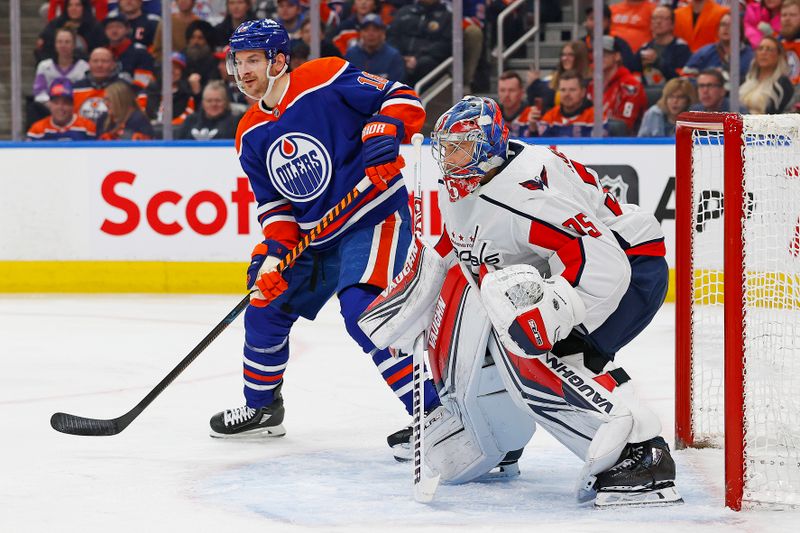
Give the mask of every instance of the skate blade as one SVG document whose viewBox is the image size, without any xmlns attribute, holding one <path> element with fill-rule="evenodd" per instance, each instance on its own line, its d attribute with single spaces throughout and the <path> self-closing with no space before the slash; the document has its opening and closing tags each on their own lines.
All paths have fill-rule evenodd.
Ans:
<svg viewBox="0 0 800 533">
<path fill-rule="evenodd" d="M 406 445 L 401 444 L 395 446 L 391 448 L 395 460 L 401 463 L 410 462 L 413 458 L 413 454 L 410 445 L 406 444 Z"/>
<path fill-rule="evenodd" d="M 601 509 L 619 507 L 664 506 L 682 504 L 683 500 L 677 490 L 673 485 L 647 491 L 629 492 L 620 492 L 602 491 L 598 492 L 594 502 L 594 508 Z"/>
<path fill-rule="evenodd" d="M 505 465 L 496 467 L 488 473 L 482 475 L 474 480 L 475 482 L 484 483 L 500 482 L 515 478 L 520 476 L 520 470 L 517 463 Z"/>
<path fill-rule="evenodd" d="M 233 434 L 229 434 L 219 433 L 212 430 L 208 433 L 212 438 L 229 439 L 251 439 L 271 437 L 281 437 L 285 435 L 286 431 L 283 425 L 279 423 L 279 425 L 261 428 L 257 428 L 250 430 Z"/>
</svg>

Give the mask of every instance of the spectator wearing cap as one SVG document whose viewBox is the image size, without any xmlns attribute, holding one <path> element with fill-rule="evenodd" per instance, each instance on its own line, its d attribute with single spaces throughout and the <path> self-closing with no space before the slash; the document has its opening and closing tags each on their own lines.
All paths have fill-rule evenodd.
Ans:
<svg viewBox="0 0 800 533">
<path fill-rule="evenodd" d="M 120 14 L 127 19 L 130 29 L 130 36 L 133 41 L 142 45 L 147 49 L 153 44 L 160 19 L 157 14 L 147 13 L 143 12 L 143 0 L 119 0 L 118 5 L 118 10 L 110 13 L 114 15 Z"/>
<path fill-rule="evenodd" d="M 603 36 L 603 57 L 602 62 L 604 84 L 603 97 L 603 104 L 604 114 L 608 119 L 623 122 L 627 134 L 632 134 L 647 102 L 643 86 L 637 77 L 621 64 L 620 53 L 616 46 L 616 41 L 610 36 Z M 589 83 L 588 94 L 591 98 L 593 94 L 593 81 Z"/>
<path fill-rule="evenodd" d="M 786 56 L 789 67 L 789 76 L 794 86 L 800 84 L 800 0 L 784 0 L 781 9 L 781 18 L 780 41 L 786 52 Z"/>
<path fill-rule="evenodd" d="M 255 12 L 253 11 L 252 0 L 227 0 L 226 5 L 226 13 L 224 18 L 219 24 L 214 27 L 216 46 L 225 46 L 228 42 L 235 29 L 242 23 L 256 18 Z"/>
<path fill-rule="evenodd" d="M 225 84 L 220 80 L 211 80 L 203 90 L 201 109 L 188 117 L 176 134 L 176 139 L 191 140 L 234 139 L 240 116 L 234 116 L 231 110 Z"/>
<path fill-rule="evenodd" d="M 654 86 L 662 85 L 667 81 L 678 76 L 681 70 L 689 59 L 691 52 L 686 42 L 674 36 L 674 12 L 668 6 L 658 6 L 652 11 L 651 20 L 652 40 L 644 44 L 637 54 L 637 70 L 643 73 L 642 79 L 645 85 Z"/>
<path fill-rule="evenodd" d="M 84 59 L 75 59 L 75 42 L 76 36 L 73 30 L 66 28 L 59 28 L 55 34 L 55 43 L 56 57 L 52 59 L 46 59 L 40 62 L 37 66 L 33 84 L 34 101 L 45 104 L 49 98 L 48 89 L 56 79 L 66 78 L 73 83 L 84 77 L 89 68 L 88 64 Z"/>
<path fill-rule="evenodd" d="M 89 55 L 89 70 L 84 78 L 76 82 L 73 86 L 75 112 L 82 116 L 91 120 L 96 121 L 99 116 L 107 110 L 104 100 L 105 90 L 111 84 L 121 79 L 118 66 L 111 51 L 104 47 L 98 47 Z"/>
<path fill-rule="evenodd" d="M 729 61 L 731 50 L 731 15 L 727 13 L 720 18 L 718 32 L 718 41 L 704 46 L 692 54 L 682 70 L 682 76 L 694 77 L 698 72 L 711 68 L 720 68 L 726 73 L 730 71 L 730 65 Z M 754 56 L 753 49 L 743 39 L 740 45 L 740 80 L 744 80 Z"/>
<path fill-rule="evenodd" d="M 757 0 L 749 2 L 744 11 L 744 36 L 753 48 L 757 47 L 765 36 L 776 37 L 780 31 L 780 23 L 782 0 Z"/>
<path fill-rule="evenodd" d="M 725 78 L 720 70 L 716 68 L 710 68 L 699 73 L 696 78 L 696 88 L 698 96 L 698 101 L 690 107 L 690 111 L 722 112 L 726 112 L 730 111 L 729 99 L 726 95 L 725 82 Z"/>
<path fill-rule="evenodd" d="M 721 19 L 725 14 L 729 13 L 729 8 L 721 6 L 713 0 L 691 0 L 688 4 L 675 10 L 675 28 L 674 32 L 676 36 L 686 41 L 691 51 L 695 52 L 704 46 L 714 42 Z"/>
<path fill-rule="evenodd" d="M 198 16 L 193 13 L 193 8 L 196 0 L 175 0 L 175 5 L 178 11 L 171 14 L 172 30 L 172 51 L 179 51 L 184 50 L 186 46 L 186 30 L 190 23 L 196 20 L 200 20 Z M 151 52 L 157 62 L 161 60 L 162 46 L 162 32 L 161 22 L 159 22 Z"/>
<path fill-rule="evenodd" d="M 75 114 L 73 107 L 73 93 L 71 83 L 67 78 L 56 79 L 49 88 L 47 105 L 51 115 L 34 123 L 27 132 L 27 139 L 32 141 L 53 140 L 61 141 L 66 140 L 94 140 L 96 136 L 95 124 L 90 120 Z"/>
<path fill-rule="evenodd" d="M 622 64 L 631 71 L 635 71 L 638 63 L 630 46 L 622 37 L 612 36 L 615 42 L 615 46 L 620 54 Z M 589 57 L 592 58 L 592 41 L 594 33 L 594 27 L 593 6 L 588 6 L 585 11 L 584 27 L 587 32 L 585 39 L 585 43 L 589 52 Z M 602 17 L 603 27 L 603 36 L 610 35 L 610 28 L 611 12 L 608 6 L 604 4 Z"/>
<path fill-rule="evenodd" d="M 387 34 L 388 42 L 398 50 L 404 58 L 406 73 L 404 81 L 412 85 L 434 69 L 452 55 L 452 16 L 447 7 L 439 0 L 419 0 L 415 3 L 403 6 L 394 13 L 394 17 Z"/>
<path fill-rule="evenodd" d="M 97 128 L 97 135 L 99 140 L 148 140 L 154 138 L 154 132 L 149 120 L 139 106 L 136 99 L 136 95 L 130 85 L 122 81 L 117 81 L 108 86 L 104 98 L 107 111 L 100 116 L 96 122 Z"/>
<path fill-rule="evenodd" d="M 405 66 L 403 58 L 397 49 L 386 43 L 386 27 L 378 14 L 370 13 L 361 20 L 359 31 L 359 39 L 356 45 L 351 47 L 344 58 L 357 68 L 391 80 L 402 80 L 405 73 Z"/>
<path fill-rule="evenodd" d="M 666 83 L 659 100 L 645 112 L 638 133 L 638 137 L 661 137 L 674 136 L 677 118 L 679 114 L 690 109 L 697 99 L 695 88 L 689 80 L 682 78 L 674 78 Z"/>
<path fill-rule="evenodd" d="M 291 42 L 292 48 L 296 44 L 301 42 L 310 48 L 311 44 L 311 18 L 306 18 L 302 23 L 300 28 L 299 37 Z M 333 44 L 331 40 L 325 38 L 321 38 L 320 43 L 320 57 L 342 57 L 342 56 L 338 48 Z M 321 22 L 320 35 L 324 35 Z"/>
<path fill-rule="evenodd" d="M 610 33 L 623 39 L 628 43 L 635 54 L 644 44 L 652 39 L 651 26 L 651 16 L 657 4 L 647 0 L 623 0 L 610 7 L 611 14 L 610 27 Z"/>
<path fill-rule="evenodd" d="M 336 33 L 332 40 L 343 55 L 345 55 L 350 47 L 356 45 L 359 38 L 359 29 L 362 22 L 367 15 L 378 13 L 378 4 L 377 0 L 353 0 L 350 16 L 346 18 L 340 23 Z"/>
<path fill-rule="evenodd" d="M 299 0 L 277 0 L 276 21 L 282 25 L 292 39 L 299 39 L 301 26 L 305 17 L 302 11 Z"/>
<path fill-rule="evenodd" d="M 185 36 L 187 45 L 183 52 L 186 58 L 186 67 L 185 74 L 196 100 L 199 100 L 203 87 L 209 80 L 218 78 L 217 60 L 214 56 L 213 52 L 215 45 L 215 33 L 212 25 L 205 20 L 196 20 L 188 25 Z"/>
<path fill-rule="evenodd" d="M 92 7 L 89 0 L 66 0 L 66 6 L 64 13 L 49 22 L 40 34 L 36 42 L 34 53 L 37 62 L 47 58 L 55 57 L 54 43 L 56 30 L 63 27 L 71 28 L 77 36 L 75 49 L 78 57 L 86 57 L 95 47 L 106 45 L 106 39 L 102 27 L 92 13 Z"/>
<path fill-rule="evenodd" d="M 148 53 L 143 44 L 134 42 L 129 36 L 130 27 L 124 15 L 117 14 L 108 16 L 104 21 L 105 33 L 109 43 L 109 47 L 120 67 L 121 71 L 127 73 L 131 78 L 135 86 L 140 89 L 145 89 L 154 79 L 154 68 L 153 59 Z"/>
<path fill-rule="evenodd" d="M 193 113 L 195 109 L 195 100 L 191 89 L 185 75 L 186 61 L 184 54 L 174 51 L 171 57 L 172 73 L 172 125 L 179 125 L 183 123 L 187 116 Z M 159 123 L 163 123 L 163 109 L 161 87 L 162 83 L 160 77 L 148 86 L 145 112 L 150 120 Z"/>
<path fill-rule="evenodd" d="M 587 97 L 586 83 L 580 73 L 574 70 L 566 70 L 559 76 L 558 87 L 558 99 L 560 103 L 547 111 L 536 123 L 538 134 L 543 137 L 591 137 L 594 124 L 594 108 L 591 102 Z M 604 119 L 602 127 L 607 128 L 607 124 Z"/>
<path fill-rule="evenodd" d="M 513 137 L 527 137 L 536 131 L 536 121 L 541 115 L 542 110 L 533 108 L 525 102 L 525 92 L 522 80 L 519 74 L 514 71 L 506 71 L 499 76 L 497 90 L 498 102 L 503 118 L 509 130 L 509 135 Z"/>
</svg>

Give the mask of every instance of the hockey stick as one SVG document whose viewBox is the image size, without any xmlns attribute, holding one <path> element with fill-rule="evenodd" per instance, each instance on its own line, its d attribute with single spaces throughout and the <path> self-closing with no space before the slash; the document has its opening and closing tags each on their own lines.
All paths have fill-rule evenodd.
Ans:
<svg viewBox="0 0 800 533">
<path fill-rule="evenodd" d="M 214 327 L 186 357 L 172 370 L 134 407 L 122 416 L 112 419 L 95 419 L 59 412 L 52 415 L 50 422 L 53 429 L 62 433 L 85 436 L 107 436 L 119 434 L 143 412 L 145 408 L 169 386 L 241 313 L 249 305 L 250 297 L 249 292 L 222 321 Z M 325 216 L 281 261 L 276 268 L 280 273 L 293 264 L 296 259 L 343 210 L 371 185 L 371 181 L 365 177 L 333 208 Z"/>
<path fill-rule="evenodd" d="M 428 502 L 432 501 L 439 482 L 439 475 L 431 473 L 424 464 L 424 364 L 425 336 L 423 331 L 415 341 L 412 360 L 413 421 L 412 426 L 412 443 L 414 468 L 413 485 L 414 499 L 419 502 Z M 417 239 L 422 239 L 422 219 L 421 158 L 423 135 L 418 133 L 412 136 L 411 142 L 415 153 L 414 174 L 414 192 L 412 205 L 414 228 L 414 232 Z"/>
</svg>

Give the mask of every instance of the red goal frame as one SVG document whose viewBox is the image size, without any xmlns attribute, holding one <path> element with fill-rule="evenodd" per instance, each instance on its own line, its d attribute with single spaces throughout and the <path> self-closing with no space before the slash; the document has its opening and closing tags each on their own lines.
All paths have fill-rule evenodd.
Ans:
<svg viewBox="0 0 800 533">
<path fill-rule="evenodd" d="M 742 260 L 743 256 L 742 225 L 744 218 L 743 181 L 744 149 L 742 116 L 737 113 L 686 112 L 679 115 L 676 127 L 676 182 L 675 225 L 676 239 L 675 276 L 676 303 L 675 374 L 676 399 L 675 404 L 675 429 L 676 449 L 691 447 L 696 444 L 692 426 L 692 303 L 694 287 L 692 256 L 693 216 L 692 149 L 695 130 L 723 132 L 724 210 L 723 217 L 724 239 L 724 394 L 725 504 L 733 510 L 741 510 L 744 487 L 745 464 L 744 455 L 744 362 L 743 335 L 745 274 Z"/>
</svg>

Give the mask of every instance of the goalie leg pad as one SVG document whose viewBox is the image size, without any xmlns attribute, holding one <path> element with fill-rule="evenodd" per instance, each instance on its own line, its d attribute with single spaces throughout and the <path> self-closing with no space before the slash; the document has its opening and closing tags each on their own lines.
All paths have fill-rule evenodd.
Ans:
<svg viewBox="0 0 800 533">
<path fill-rule="evenodd" d="M 409 256 L 402 270 L 389 285 L 367 308 L 358 318 L 358 325 L 378 349 L 384 349 L 391 346 L 400 349 L 406 353 L 411 353 L 415 338 L 431 324 L 436 299 L 446 275 L 447 267 L 445 260 L 440 257 L 435 250 L 417 239 L 409 252 Z"/>
<path fill-rule="evenodd" d="M 509 452 L 519 450 L 527 444 L 535 430 L 535 423 L 528 413 L 526 407 L 519 408 L 508 393 L 493 361 L 487 354 L 487 344 L 492 328 L 478 295 L 467 284 L 460 269 L 456 267 L 449 272 L 438 301 L 436 316 L 430 335 L 429 355 L 434 378 L 439 388 L 441 401 L 448 416 L 430 416 L 430 427 L 426 426 L 426 462 L 440 473 L 442 481 L 449 483 L 464 483 L 482 478 L 500 464 Z"/>
</svg>

